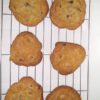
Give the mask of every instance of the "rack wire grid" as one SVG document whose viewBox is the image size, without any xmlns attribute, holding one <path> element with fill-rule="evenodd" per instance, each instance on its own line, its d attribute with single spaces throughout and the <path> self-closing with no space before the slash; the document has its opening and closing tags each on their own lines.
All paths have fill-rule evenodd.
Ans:
<svg viewBox="0 0 100 100">
<path fill-rule="evenodd" d="M 27 27 L 18 22 L 10 11 L 9 8 L 9 0 L 1 0 L 0 2 L 1 20 L 0 18 L 1 28 L 1 35 L 0 33 L 1 41 L 1 62 L 0 73 L 1 71 L 0 81 L 1 85 L 0 90 L 0 94 L 1 100 L 4 100 L 5 95 L 8 89 L 13 83 L 18 81 L 21 78 L 25 76 L 30 76 L 36 80 L 39 84 L 43 86 L 44 96 L 44 100 L 48 93 L 50 93 L 53 89 L 57 87 L 57 86 L 64 85 L 70 86 L 76 89 L 80 94 L 82 98 L 82 100 L 89 100 L 89 55 L 89 48 L 90 28 L 90 5 L 91 1 L 90 0 L 86 0 L 86 6 L 87 4 L 85 20 L 83 24 L 77 29 L 73 31 L 68 30 L 64 29 L 60 29 L 56 27 L 56 26 L 52 24 L 48 14 L 47 16 L 41 23 L 34 27 Z M 10 45 L 17 35 L 21 32 L 26 30 L 31 32 L 35 34 L 36 36 L 41 42 L 43 46 L 42 50 L 43 52 L 43 58 L 40 64 L 39 64 L 35 67 L 31 67 L 27 68 L 23 66 L 18 66 L 11 62 L 10 62 L 9 58 L 10 54 Z M 65 41 L 79 44 L 83 46 L 86 50 L 86 57 L 84 61 L 78 69 L 72 74 L 66 76 L 58 74 L 58 72 L 54 70 L 50 62 L 50 55 L 55 46 L 55 43 L 58 41 Z M 50 7 L 53 1 L 52 0 L 48 0 L 49 6 Z"/>
</svg>

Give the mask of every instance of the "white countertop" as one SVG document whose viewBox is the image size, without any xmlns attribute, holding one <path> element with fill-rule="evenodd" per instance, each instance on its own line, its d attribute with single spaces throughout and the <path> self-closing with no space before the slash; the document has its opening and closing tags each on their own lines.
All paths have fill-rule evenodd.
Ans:
<svg viewBox="0 0 100 100">
<path fill-rule="evenodd" d="M 100 100 L 100 78 L 99 80 L 100 74 L 100 0 L 91 0 L 91 19 L 90 23 L 91 21 L 90 30 L 91 28 L 90 33 L 91 33 L 90 38 L 90 78 L 89 87 L 90 85 L 89 90 L 89 100 Z"/>
</svg>

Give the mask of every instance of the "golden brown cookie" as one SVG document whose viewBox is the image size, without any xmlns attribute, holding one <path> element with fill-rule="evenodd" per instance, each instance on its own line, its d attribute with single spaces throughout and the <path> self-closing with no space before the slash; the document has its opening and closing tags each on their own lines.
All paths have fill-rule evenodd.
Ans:
<svg viewBox="0 0 100 100">
<path fill-rule="evenodd" d="M 54 0 L 54 1 L 51 7 L 50 12 L 50 17 L 53 23 L 60 28 L 67 28 L 73 30 L 77 28 L 83 23 L 86 11 L 86 5 L 85 0 Z"/>
<path fill-rule="evenodd" d="M 83 61 L 85 57 L 86 53 L 84 48 L 81 46 L 77 44 L 65 42 L 58 42 L 57 44 L 56 42 L 55 50 L 54 48 L 53 52 L 50 57 L 51 58 L 51 62 L 55 70 L 56 69 L 60 74 L 65 75 L 72 73 L 78 68 Z"/>
<path fill-rule="evenodd" d="M 15 39 L 11 45 L 10 54 L 11 54 L 10 56 L 10 60 L 14 62 L 14 63 L 18 65 L 31 66 L 37 65 L 41 60 L 42 58 L 42 54 L 41 50 L 42 46 L 38 39 L 34 36 L 36 35 L 34 35 L 30 32 L 26 31 L 21 33 L 15 38 Z"/>
<path fill-rule="evenodd" d="M 43 90 L 41 86 L 37 83 L 30 77 L 25 77 L 21 79 L 18 83 L 14 83 L 8 90 L 4 100 L 43 100 Z"/>
<path fill-rule="evenodd" d="M 41 22 L 46 16 L 48 12 L 49 8 L 48 5 L 47 0 L 10 0 L 10 4 L 9 5 L 10 9 L 18 21 L 25 25 L 30 26 L 34 26 Z"/>
<path fill-rule="evenodd" d="M 70 87 L 66 86 L 60 86 L 56 88 L 47 96 L 46 100 L 81 100 L 81 98 L 77 91 L 74 89 Z"/>
</svg>

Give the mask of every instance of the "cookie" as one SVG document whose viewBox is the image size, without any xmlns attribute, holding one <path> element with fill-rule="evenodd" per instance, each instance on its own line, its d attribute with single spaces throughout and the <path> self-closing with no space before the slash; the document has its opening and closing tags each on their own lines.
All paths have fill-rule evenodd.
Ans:
<svg viewBox="0 0 100 100">
<path fill-rule="evenodd" d="M 60 28 L 66 28 L 72 30 L 73 30 L 79 27 L 83 22 L 85 17 L 86 11 L 86 5 L 85 0 L 54 0 L 54 1 L 51 7 L 50 12 L 50 16 L 51 20 L 53 23 L 54 24 Z"/>
<path fill-rule="evenodd" d="M 18 83 L 14 83 L 8 90 L 4 100 L 43 100 L 43 90 L 41 86 L 37 83 L 30 77 L 25 77 L 21 79 Z"/>
<path fill-rule="evenodd" d="M 10 54 L 10 60 L 14 62 L 14 63 L 18 65 L 29 66 L 34 66 L 38 64 L 38 62 L 39 64 L 42 58 L 42 54 L 41 50 L 42 46 L 38 39 L 34 36 L 36 35 L 34 35 L 30 32 L 26 31 L 24 32 L 22 32 L 18 35 L 17 36 L 11 45 Z"/>
<path fill-rule="evenodd" d="M 86 53 L 84 48 L 81 46 L 77 44 L 65 42 L 57 42 L 53 51 L 53 52 L 50 57 L 52 65 L 53 65 L 53 68 L 57 70 L 60 74 L 65 75 L 72 73 L 78 68 L 85 58 Z"/>
<path fill-rule="evenodd" d="M 81 100 L 81 98 L 77 91 L 74 89 L 70 87 L 66 86 L 60 86 L 56 88 L 47 96 L 46 100 Z"/>
<path fill-rule="evenodd" d="M 10 0 L 10 2 L 9 7 L 12 12 L 17 20 L 24 25 L 29 26 L 34 26 L 41 22 L 46 16 L 48 12 L 49 8 L 48 5 L 47 0 Z"/>
</svg>

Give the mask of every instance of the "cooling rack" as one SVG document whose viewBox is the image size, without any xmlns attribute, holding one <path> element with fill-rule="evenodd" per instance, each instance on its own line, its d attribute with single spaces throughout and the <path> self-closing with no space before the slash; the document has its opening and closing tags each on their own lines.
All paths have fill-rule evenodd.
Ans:
<svg viewBox="0 0 100 100">
<path fill-rule="evenodd" d="M 2 0 L 0 1 L 1 9 L 0 7 L 1 15 L 0 23 L 1 28 L 0 32 L 1 42 L 1 64 L 0 71 L 1 77 L 0 82 L 1 84 L 0 91 L 1 89 L 0 94 L 1 100 L 4 100 L 4 97 L 8 89 L 13 83 L 18 81 L 21 78 L 25 76 L 30 76 L 35 79 L 38 83 L 42 85 L 44 90 L 44 98 L 46 97 L 48 93 L 54 89 L 56 87 L 62 85 L 67 85 L 72 87 L 76 89 L 80 94 L 82 98 L 82 100 L 89 100 L 88 96 L 89 92 L 89 52 L 90 24 L 90 9 L 91 3 L 90 5 L 90 0 L 86 0 L 86 6 L 87 4 L 85 20 L 83 24 L 77 29 L 73 31 L 68 30 L 64 29 L 60 29 L 55 26 L 52 24 L 48 14 L 46 18 L 38 25 L 34 27 L 27 27 L 23 25 L 18 22 L 10 11 L 9 8 L 9 0 Z M 43 46 L 42 50 L 43 52 L 43 58 L 40 64 L 39 64 L 35 67 L 31 67 L 27 68 L 23 66 L 18 66 L 11 62 L 10 62 L 9 58 L 10 54 L 10 45 L 17 35 L 21 32 L 26 30 L 34 33 L 36 36 L 41 42 Z M 79 44 L 83 46 L 86 50 L 86 56 L 85 60 L 77 70 L 72 74 L 65 76 L 58 74 L 57 71 L 54 70 L 50 62 L 50 55 L 55 46 L 55 43 L 58 41 L 65 41 Z M 51 5 L 53 1 L 52 0 L 48 0 L 49 6 Z"/>
</svg>

